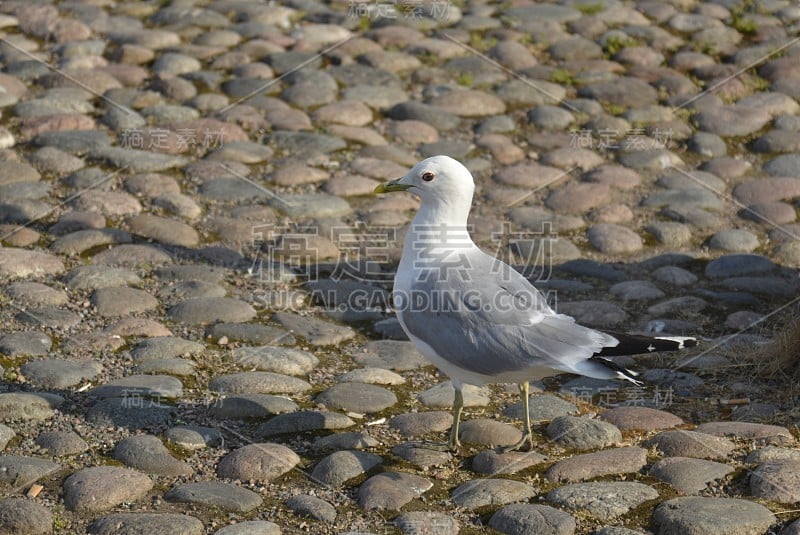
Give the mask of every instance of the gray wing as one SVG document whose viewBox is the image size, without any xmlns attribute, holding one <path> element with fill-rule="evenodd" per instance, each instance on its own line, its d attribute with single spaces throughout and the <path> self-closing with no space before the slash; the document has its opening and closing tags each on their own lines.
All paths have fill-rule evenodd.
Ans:
<svg viewBox="0 0 800 535">
<path fill-rule="evenodd" d="M 422 307 L 410 300 L 401 311 L 403 321 L 410 332 L 432 347 L 438 355 L 461 368 L 478 374 L 495 375 L 542 366 L 565 371 L 590 375 L 595 366 L 588 366 L 585 361 L 603 347 L 618 344 L 613 337 L 577 324 L 570 316 L 555 313 L 538 290 L 510 266 L 478 250 L 481 255 L 471 255 L 469 269 L 451 270 L 444 277 L 435 272 L 426 273 L 412 284 L 412 294 L 435 296 Z"/>
</svg>

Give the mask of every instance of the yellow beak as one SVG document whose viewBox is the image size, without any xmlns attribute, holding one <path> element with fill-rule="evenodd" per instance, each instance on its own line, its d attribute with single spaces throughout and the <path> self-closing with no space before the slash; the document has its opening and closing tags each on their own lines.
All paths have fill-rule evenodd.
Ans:
<svg viewBox="0 0 800 535">
<path fill-rule="evenodd" d="M 394 180 L 379 185 L 374 189 L 374 193 L 388 193 L 392 192 L 405 191 L 413 186 L 406 184 L 401 184 L 400 181 L 402 178 Z"/>
</svg>

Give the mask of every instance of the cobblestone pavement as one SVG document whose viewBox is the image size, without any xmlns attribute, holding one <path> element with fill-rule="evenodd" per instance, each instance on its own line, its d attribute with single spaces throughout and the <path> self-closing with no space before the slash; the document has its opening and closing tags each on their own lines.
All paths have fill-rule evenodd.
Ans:
<svg viewBox="0 0 800 535">
<path fill-rule="evenodd" d="M 0 3 L 0 320 L 0 449 L 0 533 L 268 534 L 281 533 L 799 534 L 800 461 L 792 384 L 756 373 L 777 354 L 763 347 L 797 310 L 800 225 L 796 222 L 800 183 L 800 6 L 790 0 L 572 0 L 529 2 L 344 0 L 123 2 L 112 0 L 41 2 L 7 0 Z M 588 325 L 625 331 L 698 335 L 702 345 L 686 354 L 619 358 L 646 380 L 642 388 L 563 375 L 543 381 L 530 401 L 538 446 L 529 453 L 502 453 L 497 447 L 518 441 L 520 409 L 513 384 L 467 389 L 461 451 L 452 454 L 425 447 L 419 439 L 443 440 L 449 427 L 453 388 L 412 347 L 387 306 L 405 229 L 419 203 L 411 195 L 373 196 L 376 184 L 401 175 L 420 158 L 445 153 L 464 162 L 477 178 L 472 231 L 482 247 L 520 268 L 558 308 Z"/>
</svg>

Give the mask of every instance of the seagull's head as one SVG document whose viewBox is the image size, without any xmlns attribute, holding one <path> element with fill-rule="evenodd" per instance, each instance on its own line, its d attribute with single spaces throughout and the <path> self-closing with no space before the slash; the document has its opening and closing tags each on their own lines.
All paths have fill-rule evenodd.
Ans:
<svg viewBox="0 0 800 535">
<path fill-rule="evenodd" d="M 400 191 L 408 191 L 420 197 L 423 204 L 432 203 L 438 204 L 442 203 L 451 204 L 465 203 L 468 208 L 474 192 L 474 183 L 472 175 L 466 167 L 456 160 L 448 156 L 440 155 L 421 160 L 402 178 L 390 181 L 375 187 L 375 193 L 386 193 Z"/>
</svg>

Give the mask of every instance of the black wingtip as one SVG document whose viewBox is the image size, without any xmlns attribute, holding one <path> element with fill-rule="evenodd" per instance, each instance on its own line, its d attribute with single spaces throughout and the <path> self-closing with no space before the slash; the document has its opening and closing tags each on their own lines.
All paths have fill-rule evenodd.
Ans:
<svg viewBox="0 0 800 535">
<path fill-rule="evenodd" d="M 603 366 L 617 373 L 619 379 L 624 379 L 633 383 L 638 386 L 645 384 L 643 382 L 637 379 L 638 373 L 622 366 L 607 358 L 600 356 L 594 356 L 589 359 L 599 363 Z"/>
<path fill-rule="evenodd" d="M 695 338 L 690 337 L 668 336 L 653 337 L 610 332 L 606 332 L 618 340 L 619 344 L 613 347 L 605 347 L 595 356 L 616 356 L 646 354 L 656 352 L 666 352 L 677 351 L 696 346 L 698 342 Z"/>
</svg>

